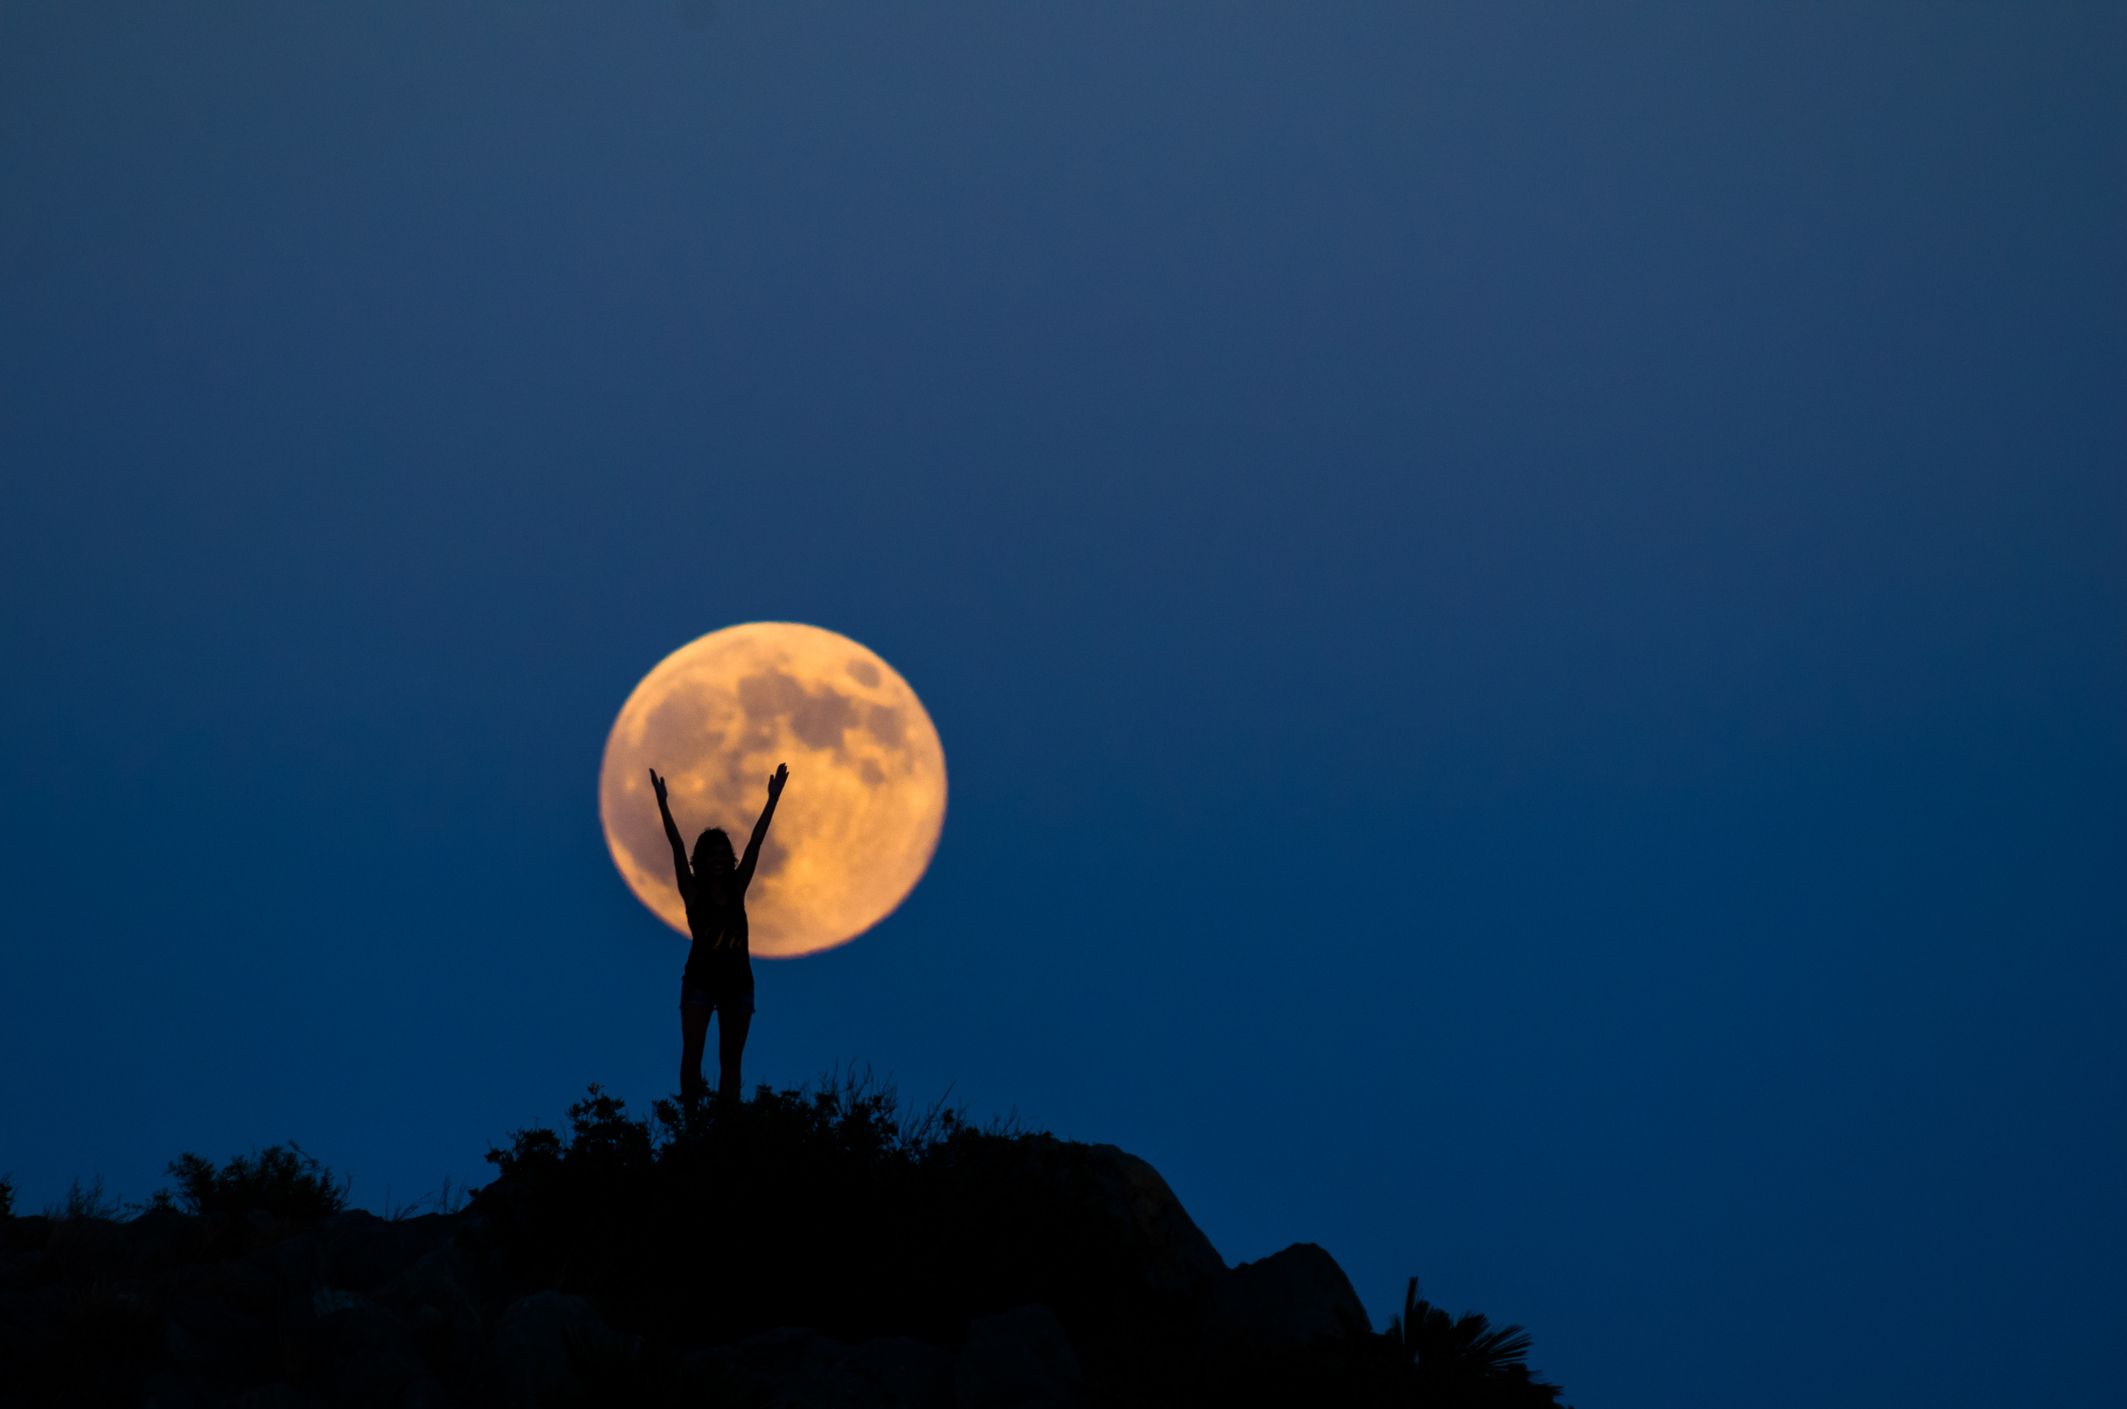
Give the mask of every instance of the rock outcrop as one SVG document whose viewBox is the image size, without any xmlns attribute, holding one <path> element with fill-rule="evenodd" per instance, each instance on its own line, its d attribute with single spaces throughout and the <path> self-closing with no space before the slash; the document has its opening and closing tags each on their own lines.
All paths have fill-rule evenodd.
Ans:
<svg viewBox="0 0 2127 1409">
<path fill-rule="evenodd" d="M 1207 1334 L 1256 1349 L 1279 1353 L 1367 1335 L 1371 1329 L 1364 1307 L 1341 1268 L 1326 1251 L 1314 1243 L 1299 1243 L 1267 1258 L 1239 1265 L 1216 1280 L 1207 1309 Z"/>
<path fill-rule="evenodd" d="M 1308 1243 L 1230 1270 L 1152 1166 L 1112 1146 L 960 1133 L 917 1149 L 893 1145 L 786 1104 L 655 1143 L 613 1113 L 579 1124 L 573 1146 L 544 1133 L 496 1156 L 504 1172 L 462 1212 L 392 1221 L 354 1210 L 300 1224 L 260 1210 L 190 1215 L 160 1209 L 131 1220 L 0 1218 L 0 1404 L 509 1406 L 740 1403 L 802 1409 L 987 1409 L 1289 1400 L 1341 1404 L 1412 1404 L 1409 1354 L 1372 1330 L 1349 1282 L 1327 1251 Z"/>
</svg>

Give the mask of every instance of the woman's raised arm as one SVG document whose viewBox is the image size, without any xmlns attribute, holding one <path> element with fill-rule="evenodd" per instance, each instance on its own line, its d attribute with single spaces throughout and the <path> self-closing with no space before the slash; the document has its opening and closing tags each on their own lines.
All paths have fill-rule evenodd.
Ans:
<svg viewBox="0 0 2127 1409">
<path fill-rule="evenodd" d="M 788 777 L 787 765 L 779 763 L 767 786 L 767 801 L 757 821 L 735 874 L 736 883 L 741 894 L 748 887 L 757 865 L 759 854 L 779 798 Z"/>
<path fill-rule="evenodd" d="M 682 837 L 669 809 L 666 783 L 652 768 L 649 772 L 665 832 L 672 850 L 677 885 L 684 900 L 690 897 L 692 877 Z"/>
</svg>

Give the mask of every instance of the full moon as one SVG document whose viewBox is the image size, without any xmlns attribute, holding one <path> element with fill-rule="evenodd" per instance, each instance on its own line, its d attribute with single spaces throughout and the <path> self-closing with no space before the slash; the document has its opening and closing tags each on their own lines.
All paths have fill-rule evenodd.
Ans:
<svg viewBox="0 0 2127 1409">
<path fill-rule="evenodd" d="M 942 745 L 931 719 L 906 681 L 871 650 L 835 632 L 797 623 L 759 622 L 732 626 L 698 638 L 661 660 L 628 695 L 609 733 L 600 770 L 600 814 L 611 857 L 636 898 L 681 935 L 689 933 L 648 772 L 653 767 L 667 779 L 670 806 L 689 853 L 702 829 L 721 826 L 741 853 L 766 798 L 766 782 L 779 761 L 791 769 L 746 900 L 752 953 L 786 958 L 830 949 L 858 937 L 893 911 L 916 885 L 931 859 L 942 829 L 947 789 Z"/>
</svg>

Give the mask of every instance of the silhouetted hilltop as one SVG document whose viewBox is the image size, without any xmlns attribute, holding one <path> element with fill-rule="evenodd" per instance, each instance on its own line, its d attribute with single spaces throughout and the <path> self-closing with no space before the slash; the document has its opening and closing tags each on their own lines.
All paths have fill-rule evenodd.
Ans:
<svg viewBox="0 0 2127 1409">
<path fill-rule="evenodd" d="M 1154 1169 L 1117 1148 L 969 1127 L 943 1108 L 903 1122 L 888 1091 L 847 1083 L 814 1092 L 768 1091 L 735 1108 L 662 1102 L 642 1121 L 597 1088 L 571 1109 L 569 1131 L 523 1130 L 489 1155 L 499 1174 L 460 1211 L 392 1219 L 340 1208 L 344 1192 L 314 1160 L 278 1147 L 220 1168 L 188 1155 L 170 1167 L 178 1186 L 128 1222 L 91 1215 L 0 1218 L 0 1402 L 159 1405 L 659 1405 L 868 1406 L 1195 1405 L 1215 1402 L 1550 1408 L 1559 1392 L 1527 1374 L 1521 1331 L 1445 1315 L 1412 1297 L 1388 1334 L 1376 1334 L 1336 1261 L 1311 1243 L 1230 1270 Z"/>
</svg>

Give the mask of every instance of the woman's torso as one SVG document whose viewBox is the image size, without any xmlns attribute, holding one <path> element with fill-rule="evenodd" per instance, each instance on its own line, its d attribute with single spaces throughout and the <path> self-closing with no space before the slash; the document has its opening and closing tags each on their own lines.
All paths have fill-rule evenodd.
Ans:
<svg viewBox="0 0 2127 1409">
<path fill-rule="evenodd" d="M 741 892 L 729 887 L 716 891 L 697 883 L 684 901 L 692 941 L 683 978 L 721 992 L 752 988 L 748 925 Z"/>
</svg>

